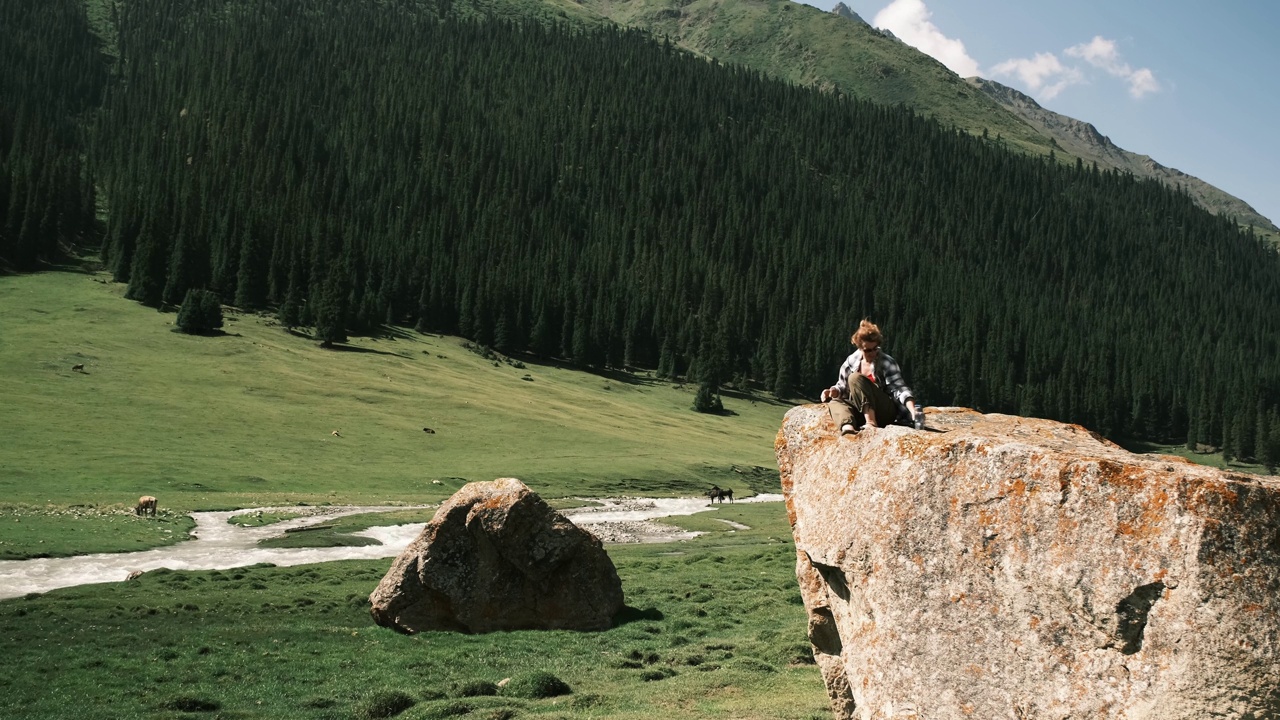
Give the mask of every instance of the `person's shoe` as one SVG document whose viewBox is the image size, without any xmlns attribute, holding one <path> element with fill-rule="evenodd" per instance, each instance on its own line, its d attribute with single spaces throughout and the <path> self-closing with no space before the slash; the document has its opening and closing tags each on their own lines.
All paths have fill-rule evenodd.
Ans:
<svg viewBox="0 0 1280 720">
<path fill-rule="evenodd" d="M 924 428 L 925 418 L 923 411 L 918 408 L 914 416 L 914 425 L 915 429 L 920 430 Z"/>
<path fill-rule="evenodd" d="M 841 428 L 841 435 L 851 435 L 856 433 L 857 429 L 851 424 L 844 424 Z"/>
</svg>

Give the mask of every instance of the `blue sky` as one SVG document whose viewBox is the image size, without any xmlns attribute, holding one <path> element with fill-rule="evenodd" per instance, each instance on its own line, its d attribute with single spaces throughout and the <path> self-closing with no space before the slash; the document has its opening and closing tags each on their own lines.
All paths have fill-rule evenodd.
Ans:
<svg viewBox="0 0 1280 720">
<path fill-rule="evenodd" d="M 1280 2 L 1269 0 L 1221 0 L 1217 2 L 1110 0 L 1047 2 L 1040 0 L 844 0 L 845 4 L 874 26 L 888 28 L 903 40 L 938 59 L 962 76 L 978 75 L 1020 89 L 1049 109 L 1093 124 L 1119 146 L 1198 177 L 1243 200 L 1280 225 L 1280 14 Z M 807 3 L 829 11 L 838 0 L 815 0 Z"/>
</svg>

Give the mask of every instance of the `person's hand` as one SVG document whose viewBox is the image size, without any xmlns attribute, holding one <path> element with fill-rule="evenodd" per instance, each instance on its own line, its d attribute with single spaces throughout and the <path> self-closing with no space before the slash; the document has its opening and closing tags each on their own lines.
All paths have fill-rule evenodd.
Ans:
<svg viewBox="0 0 1280 720">
<path fill-rule="evenodd" d="M 836 385 L 822 391 L 822 401 L 825 402 L 839 397 L 840 395 L 839 389 Z"/>
</svg>

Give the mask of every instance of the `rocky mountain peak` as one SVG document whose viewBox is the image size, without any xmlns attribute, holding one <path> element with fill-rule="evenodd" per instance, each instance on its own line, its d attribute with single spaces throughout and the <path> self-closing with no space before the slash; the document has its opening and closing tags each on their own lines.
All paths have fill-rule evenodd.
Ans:
<svg viewBox="0 0 1280 720">
<path fill-rule="evenodd" d="M 867 25 L 866 21 L 861 18 L 858 14 L 842 2 L 839 2 L 830 12 L 833 14 L 846 19 L 854 21 L 860 24 Z"/>
<path fill-rule="evenodd" d="M 1044 108 L 1028 95 L 998 82 L 973 76 L 966 81 L 1048 137 L 1062 150 L 1087 162 L 1097 163 L 1101 169 L 1114 169 L 1141 177 L 1153 178 L 1171 187 L 1181 187 L 1199 204 L 1213 212 L 1230 215 L 1240 221 L 1268 230 L 1277 231 L 1276 225 L 1244 202 L 1198 178 L 1160 164 L 1149 157 L 1120 148 L 1091 124 Z"/>
</svg>

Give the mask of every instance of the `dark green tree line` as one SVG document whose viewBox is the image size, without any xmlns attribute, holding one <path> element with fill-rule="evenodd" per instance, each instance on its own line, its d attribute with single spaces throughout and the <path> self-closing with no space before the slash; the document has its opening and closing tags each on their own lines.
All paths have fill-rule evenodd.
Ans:
<svg viewBox="0 0 1280 720">
<path fill-rule="evenodd" d="M 714 388 L 751 381 L 782 395 L 811 394 L 831 382 L 859 317 L 873 317 L 922 400 L 1081 422 L 1105 434 L 1204 441 L 1256 456 L 1268 435 L 1259 424 L 1280 406 L 1279 269 L 1275 253 L 1179 193 L 1123 175 L 1022 157 L 904 111 L 779 83 L 748 70 L 705 62 L 633 32 L 460 19 L 430 3 L 270 0 L 256 3 L 134 0 L 119 7 L 116 59 L 87 133 L 84 175 L 101 191 L 107 212 L 101 257 L 133 299 L 154 305 L 179 302 L 190 289 L 208 288 L 229 304 L 277 311 L 286 327 L 309 326 L 328 344 L 390 323 L 459 334 L 502 350 L 562 357 L 583 366 L 648 367 Z"/>
</svg>

